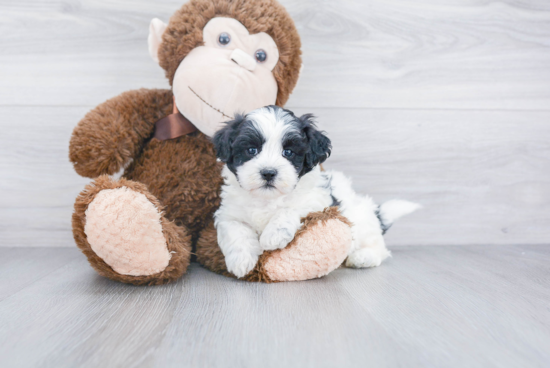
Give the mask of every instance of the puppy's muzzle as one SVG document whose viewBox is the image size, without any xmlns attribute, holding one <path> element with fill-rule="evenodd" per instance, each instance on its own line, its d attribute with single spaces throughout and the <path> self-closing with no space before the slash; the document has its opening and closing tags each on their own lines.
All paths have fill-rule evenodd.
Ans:
<svg viewBox="0 0 550 368">
<path fill-rule="evenodd" d="M 261 177 L 268 183 L 273 181 L 277 175 L 277 170 L 273 169 L 262 169 L 260 172 Z"/>
</svg>

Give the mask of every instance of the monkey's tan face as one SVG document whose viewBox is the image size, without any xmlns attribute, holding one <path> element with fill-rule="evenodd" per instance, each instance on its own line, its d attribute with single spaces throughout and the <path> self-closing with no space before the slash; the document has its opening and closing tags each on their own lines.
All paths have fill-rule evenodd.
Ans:
<svg viewBox="0 0 550 368">
<path fill-rule="evenodd" d="M 242 24 L 233 18 L 218 17 L 209 21 L 203 30 L 204 45 L 193 49 L 180 64 L 174 76 L 173 91 L 178 109 L 186 117 L 206 135 L 211 136 L 221 127 L 224 121 L 232 120 L 236 112 L 247 113 L 263 106 L 275 104 L 277 95 L 277 84 L 272 72 L 279 59 L 277 45 L 267 33 L 250 34 Z"/>
</svg>

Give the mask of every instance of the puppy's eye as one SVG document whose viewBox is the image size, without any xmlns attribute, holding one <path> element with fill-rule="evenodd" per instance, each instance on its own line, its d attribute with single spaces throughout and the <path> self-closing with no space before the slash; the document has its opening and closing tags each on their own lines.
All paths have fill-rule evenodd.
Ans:
<svg viewBox="0 0 550 368">
<path fill-rule="evenodd" d="M 256 148 L 248 148 L 247 150 L 248 154 L 253 155 L 251 156 L 255 156 L 258 152 L 258 149 Z"/>
<path fill-rule="evenodd" d="M 262 49 L 260 49 L 255 52 L 255 57 L 258 62 L 264 62 L 267 58 L 267 53 Z"/>
<path fill-rule="evenodd" d="M 293 156 L 294 154 L 294 152 L 289 149 L 285 149 L 284 151 L 283 149 L 283 156 L 289 158 Z"/>
<path fill-rule="evenodd" d="M 231 40 L 231 36 L 228 33 L 224 32 L 219 35 L 218 41 L 220 45 L 225 46 L 229 44 Z"/>
</svg>

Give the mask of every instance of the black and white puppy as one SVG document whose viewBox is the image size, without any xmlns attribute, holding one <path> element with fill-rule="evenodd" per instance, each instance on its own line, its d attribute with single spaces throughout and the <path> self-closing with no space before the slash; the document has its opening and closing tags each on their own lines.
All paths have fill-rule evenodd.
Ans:
<svg viewBox="0 0 550 368">
<path fill-rule="evenodd" d="M 330 206 L 338 205 L 341 213 L 353 223 L 352 232 L 353 243 L 346 262 L 349 267 L 376 267 L 391 254 L 387 249 L 382 235 L 394 220 L 417 209 L 418 205 L 407 201 L 393 200 L 377 206 L 370 197 L 357 195 L 352 188 L 351 181 L 340 172 L 320 170 L 319 164 L 325 161 L 331 153 L 331 142 L 325 134 L 317 129 L 312 114 L 297 117 L 290 111 L 273 105 L 255 110 L 244 116 L 238 116 L 215 134 L 213 141 L 219 159 L 226 163 L 222 173 L 225 181 L 221 194 L 222 204 L 215 214 L 215 224 L 218 236 L 218 243 L 225 257 L 228 270 L 238 277 L 242 277 L 252 270 L 263 251 L 285 248 L 301 225 L 300 219 L 311 212 L 320 211 Z"/>
</svg>

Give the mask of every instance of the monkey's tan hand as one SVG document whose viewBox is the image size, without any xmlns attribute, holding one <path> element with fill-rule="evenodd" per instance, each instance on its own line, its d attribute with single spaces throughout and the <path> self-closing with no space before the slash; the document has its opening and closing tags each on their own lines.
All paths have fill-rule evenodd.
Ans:
<svg viewBox="0 0 550 368">
<path fill-rule="evenodd" d="M 262 280 L 267 279 L 271 281 L 289 281 L 306 280 L 321 277 L 331 272 L 340 266 L 346 258 L 352 243 L 351 229 L 349 221 L 341 215 L 336 207 L 332 207 L 320 212 L 311 213 L 303 219 L 301 228 L 294 234 L 294 239 L 284 248 L 261 255 L 257 269 L 261 276 L 253 275 L 247 276 L 254 280 L 254 276 Z"/>
<path fill-rule="evenodd" d="M 352 244 L 351 225 L 349 221 L 341 215 L 336 207 L 332 207 L 319 212 L 311 213 L 302 220 L 302 224 L 298 231 L 293 233 L 294 237 L 286 247 L 272 251 L 266 251 L 257 258 L 257 262 L 250 270 L 251 258 L 236 256 L 222 250 L 223 245 L 219 244 L 216 229 L 212 223 L 203 231 L 197 242 L 197 257 L 199 262 L 212 271 L 227 275 L 232 274 L 245 280 L 266 282 L 307 280 L 324 276 L 339 267 L 347 257 Z M 241 233 L 238 237 L 238 244 L 243 245 L 242 239 L 246 237 Z M 260 238 L 258 244 L 259 254 L 263 251 Z M 231 224 L 230 229 L 235 230 L 235 224 Z M 246 270 L 250 271 L 245 276 L 241 276 Z M 248 249 L 254 249 L 249 245 Z"/>
</svg>

